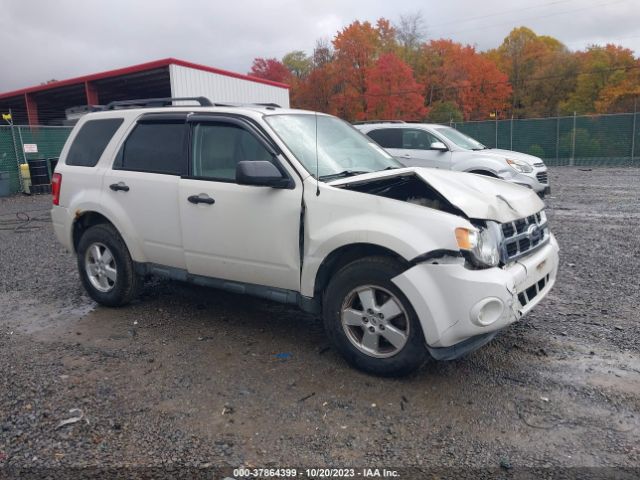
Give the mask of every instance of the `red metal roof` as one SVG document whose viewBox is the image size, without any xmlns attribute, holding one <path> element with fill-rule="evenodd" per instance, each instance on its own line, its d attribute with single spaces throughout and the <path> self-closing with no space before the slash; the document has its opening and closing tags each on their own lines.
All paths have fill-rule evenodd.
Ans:
<svg viewBox="0 0 640 480">
<path fill-rule="evenodd" d="M 141 64 L 73 78 L 21 89 L 4 93 L 0 93 L 0 99 L 4 99 L 19 96 L 28 93 L 34 93 L 71 85 L 129 74 L 166 67 L 172 64 L 218 74 L 231 77 L 282 88 L 289 89 L 289 85 L 264 79 L 216 68 L 172 58 L 167 58 Z"/>
</svg>

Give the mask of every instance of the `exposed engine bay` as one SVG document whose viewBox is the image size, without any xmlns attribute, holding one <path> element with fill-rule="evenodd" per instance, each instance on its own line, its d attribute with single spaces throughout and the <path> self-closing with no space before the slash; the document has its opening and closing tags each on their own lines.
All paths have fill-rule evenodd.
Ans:
<svg viewBox="0 0 640 480">
<path fill-rule="evenodd" d="M 438 192 L 427 184 L 420 178 L 411 172 L 407 175 L 390 177 L 385 177 L 364 182 L 342 185 L 338 187 L 360 192 L 402 201 L 465 217 L 467 216 L 453 205 L 443 196 Z"/>
</svg>

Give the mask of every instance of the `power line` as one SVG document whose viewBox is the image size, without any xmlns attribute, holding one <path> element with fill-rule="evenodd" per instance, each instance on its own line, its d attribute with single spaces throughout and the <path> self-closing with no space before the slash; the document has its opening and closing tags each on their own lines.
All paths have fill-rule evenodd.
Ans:
<svg viewBox="0 0 640 480">
<path fill-rule="evenodd" d="M 488 25 L 484 25 L 455 31 L 449 33 L 448 36 L 460 33 L 482 29 L 492 28 L 497 26 L 512 25 L 516 23 L 544 18 L 548 18 L 554 16 L 563 15 L 577 12 L 587 10 L 598 7 L 629 1 L 630 0 L 613 0 L 580 8 L 551 13 L 519 20 Z"/>
<path fill-rule="evenodd" d="M 499 16 L 540 8 L 554 5 L 559 4 L 571 2 L 576 0 L 557 0 L 549 3 L 527 7 L 523 8 L 504 11 L 485 15 L 453 20 L 451 21 L 438 23 L 436 30 L 442 25 L 446 25 L 464 23 L 471 21 Z"/>
</svg>

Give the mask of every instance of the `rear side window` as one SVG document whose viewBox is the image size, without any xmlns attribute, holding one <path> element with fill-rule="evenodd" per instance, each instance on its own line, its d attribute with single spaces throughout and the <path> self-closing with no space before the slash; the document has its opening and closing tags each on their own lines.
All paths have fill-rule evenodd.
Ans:
<svg viewBox="0 0 640 480">
<path fill-rule="evenodd" d="M 83 124 L 75 138 L 71 146 L 65 162 L 68 165 L 75 166 L 94 167 L 98 162 L 104 150 L 116 131 L 123 122 L 123 118 L 115 118 L 111 119 L 91 120 Z"/>
<path fill-rule="evenodd" d="M 366 134 L 381 146 L 385 148 L 403 148 L 403 135 L 401 129 L 393 128 L 395 129 L 380 129 L 371 131 Z"/>
<path fill-rule="evenodd" d="M 179 175 L 184 174 L 184 156 L 185 122 L 174 122 L 150 123 L 141 123 L 137 125 L 126 141 L 116 166 L 120 169 L 156 173 Z"/>
</svg>

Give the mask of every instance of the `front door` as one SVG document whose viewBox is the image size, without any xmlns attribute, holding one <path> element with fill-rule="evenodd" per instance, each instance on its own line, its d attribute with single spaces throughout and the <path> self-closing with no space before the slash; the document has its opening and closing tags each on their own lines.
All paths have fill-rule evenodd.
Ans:
<svg viewBox="0 0 640 480">
<path fill-rule="evenodd" d="M 406 128 L 385 128 L 373 130 L 367 134 L 383 147 L 400 162 L 406 166 L 413 167 L 426 167 L 450 169 L 451 152 L 432 149 L 431 145 L 436 142 L 441 142 L 438 138 L 424 130 L 415 128 Z"/>
<path fill-rule="evenodd" d="M 237 118 L 211 116 L 204 119 L 195 119 L 190 122 L 191 133 L 189 167 L 189 175 L 181 178 L 179 200 L 186 265 L 190 273 L 210 277 L 298 291 L 300 283 L 300 259 L 299 240 L 302 188 L 299 178 L 292 175 L 295 186 L 291 189 L 278 189 L 269 187 L 240 185 L 235 182 L 236 165 L 240 160 L 271 160 L 282 170 L 292 174 L 291 168 L 275 157 L 266 139 L 249 123 Z"/>
</svg>

